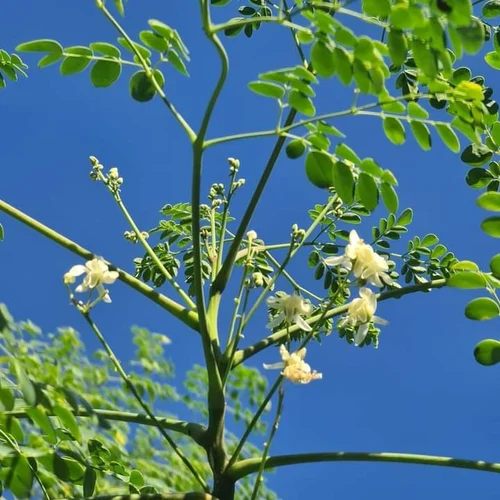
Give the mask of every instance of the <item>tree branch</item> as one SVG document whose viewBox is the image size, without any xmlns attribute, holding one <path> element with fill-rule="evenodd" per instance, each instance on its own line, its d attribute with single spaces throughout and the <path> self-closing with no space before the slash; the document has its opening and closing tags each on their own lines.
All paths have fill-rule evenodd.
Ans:
<svg viewBox="0 0 500 500">
<path fill-rule="evenodd" d="M 237 351 L 234 357 L 233 368 L 247 359 L 256 354 L 270 345 L 277 343 L 289 335 L 299 330 L 299 327 L 295 325 L 290 325 L 286 328 L 283 328 L 254 344 L 242 350 Z M 446 278 L 433 280 L 429 282 L 391 290 L 383 293 L 379 294 L 378 299 L 379 302 L 392 298 L 399 298 L 407 294 L 423 291 L 427 291 L 436 288 L 440 288 L 446 286 Z M 326 319 L 334 317 L 344 313 L 347 311 L 349 304 L 344 305 L 328 310 L 324 317 Z M 321 317 L 321 313 L 310 317 L 306 320 L 309 324 L 313 324 Z"/>
<path fill-rule="evenodd" d="M 198 331 L 199 326 L 197 312 L 189 310 L 173 300 L 155 290 L 130 274 L 106 261 L 106 262 L 112 270 L 116 270 L 119 274 L 119 279 L 124 283 L 151 300 L 170 313 L 192 329 Z M 89 260 L 95 257 L 94 253 L 42 223 L 0 199 L 0 210 L 24 224 L 63 247 L 84 259 Z"/>
<path fill-rule="evenodd" d="M 189 493 L 169 493 L 161 494 L 163 493 L 149 494 L 130 494 L 118 495 L 114 494 L 108 495 L 101 495 L 87 498 L 90 500 L 216 500 L 212 495 L 199 492 L 191 492 Z"/>
<path fill-rule="evenodd" d="M 374 462 L 384 462 L 405 463 L 467 469 L 487 472 L 500 473 L 500 463 L 489 462 L 430 455 L 411 454 L 407 453 L 381 452 L 324 452 L 322 453 L 316 453 L 296 454 L 277 456 L 267 458 L 264 465 L 265 469 L 298 464 L 324 462 L 340 462 L 351 461 Z M 236 462 L 227 472 L 230 478 L 235 481 L 258 471 L 261 464 L 261 458 L 252 458 Z"/>
<path fill-rule="evenodd" d="M 101 409 L 93 409 L 91 410 L 80 409 L 76 410 L 71 410 L 75 416 L 84 418 L 96 416 L 106 420 L 127 422 L 150 426 L 157 426 L 183 434 L 192 438 L 198 444 L 203 445 L 203 438 L 206 428 L 199 424 L 185 421 L 156 416 L 156 422 L 145 414 L 115 410 Z M 22 410 L 11 411 L 3 412 L 3 415 L 22 419 L 29 418 L 28 414 Z M 52 416 L 50 412 L 47 415 Z"/>
</svg>

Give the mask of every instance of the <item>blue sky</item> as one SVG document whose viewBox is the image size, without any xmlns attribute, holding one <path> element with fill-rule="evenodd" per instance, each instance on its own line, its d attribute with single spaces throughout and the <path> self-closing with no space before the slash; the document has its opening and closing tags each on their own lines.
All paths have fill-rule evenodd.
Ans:
<svg viewBox="0 0 500 500">
<path fill-rule="evenodd" d="M 311 345 L 308 358 L 313 367 L 323 372 L 324 380 L 307 386 L 287 386 L 284 413 L 272 454 L 308 451 L 400 451 L 499 461 L 500 417 L 498 368 L 479 367 L 472 357 L 473 346 L 482 338 L 498 336 L 498 323 L 474 323 L 464 318 L 463 307 L 475 293 L 443 290 L 379 304 L 378 314 L 390 321 L 382 330 L 380 349 L 357 349 L 332 335 L 320 345 Z M 110 89 L 92 89 L 87 72 L 71 77 L 61 77 L 55 67 L 37 70 L 34 58 L 25 57 L 31 68 L 30 77 L 0 91 L 3 172 L 0 197 L 129 271 L 138 250 L 120 237 L 127 228 L 107 191 L 88 179 L 88 155 L 95 155 L 107 166 L 117 165 L 125 179 L 123 197 L 137 221 L 146 229 L 156 224 L 162 204 L 189 200 L 190 145 L 158 100 L 143 105 L 129 99 L 126 77 Z M 416 213 L 409 235 L 433 232 L 460 258 L 469 258 L 484 266 L 499 247 L 495 240 L 484 235 L 478 227 L 483 214 L 473 203 L 477 194 L 464 184 L 467 168 L 435 138 L 432 152 L 424 154 L 410 137 L 404 146 L 396 147 L 386 142 L 377 118 L 355 116 L 335 123 L 347 133 L 347 141 L 361 156 L 372 156 L 398 176 L 401 207 L 411 206 Z M 336 463 L 284 468 L 270 475 L 270 485 L 285 499 L 322 498 L 408 500 L 443 498 L 497 498 L 498 477 L 479 472 L 388 464 Z M 0 297 L 18 319 L 30 318 L 48 331 L 69 324 L 83 332 L 90 348 L 96 347 L 79 316 L 69 305 L 60 276 L 79 259 L 1 214 L 7 240 L 0 245 L 0 254 L 3 264 Z M 277 113 L 272 103 L 249 92 L 245 84 L 262 71 L 297 63 L 288 31 L 264 26 L 251 41 L 243 37 L 226 40 L 231 60 L 230 79 L 212 123 L 208 137 L 273 127 Z M 196 1 L 130 0 L 125 25 L 131 35 L 147 27 L 147 18 L 158 18 L 177 28 L 191 51 L 190 79 L 167 70 L 166 91 L 190 122 L 197 124 L 218 72 L 217 58 L 201 32 Z M 0 46 L 10 51 L 21 41 L 51 37 L 66 45 L 84 45 L 94 41 L 114 41 L 116 35 L 91 2 L 19 1 L 2 5 Z M 129 327 L 135 323 L 166 334 L 173 340 L 170 352 L 180 375 L 194 362 L 201 362 L 201 346 L 196 344 L 192 333 L 119 283 L 113 287 L 113 305 L 99 307 L 96 316 L 116 351 L 125 359 L 131 351 Z M 285 240 L 292 224 L 306 225 L 306 208 L 325 200 L 325 193 L 307 183 L 302 160 L 292 161 L 281 158 L 251 226 L 269 243 Z M 226 178 L 226 157 L 241 158 L 241 174 L 248 181 L 234 209 L 243 209 L 274 142 L 261 139 L 215 147 L 208 152 L 204 170 L 204 188 Z M 330 81 L 320 93 L 324 111 L 348 107 L 347 94 Z M 246 335 L 249 342 L 266 334 L 262 317 Z M 270 350 L 251 360 L 255 366 L 276 361 L 277 352 Z M 310 272 L 298 265 L 296 274 L 311 283 Z M 370 222 L 358 228 L 359 234 L 369 236 Z M 242 2 L 232 1 L 234 11 Z"/>
</svg>

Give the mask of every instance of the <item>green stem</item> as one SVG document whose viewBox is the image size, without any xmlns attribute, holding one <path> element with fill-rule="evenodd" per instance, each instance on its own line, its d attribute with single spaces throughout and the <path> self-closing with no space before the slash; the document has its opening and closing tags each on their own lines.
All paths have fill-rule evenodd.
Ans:
<svg viewBox="0 0 500 500">
<path fill-rule="evenodd" d="M 403 453 L 385 452 L 326 452 L 322 453 L 313 453 L 295 454 L 270 457 L 265 460 L 264 468 L 267 469 L 290 465 L 302 464 L 306 463 L 360 461 L 365 462 L 384 462 L 405 463 L 467 469 L 488 472 L 500 473 L 500 463 L 459 459 L 451 457 Z M 250 458 L 236 463 L 229 469 L 227 470 L 227 474 L 234 480 L 238 480 L 250 474 L 257 472 L 261 464 L 261 458 Z"/>
<path fill-rule="evenodd" d="M 284 269 L 283 268 L 282 273 L 284 278 L 291 284 L 293 288 L 303 293 L 308 295 L 314 299 L 320 301 L 322 300 L 322 298 L 310 291 L 303 287 L 293 278 L 289 272 Z M 270 252 L 266 251 L 265 252 L 266 257 L 276 266 L 280 266 L 280 263 L 274 257 Z"/>
<path fill-rule="evenodd" d="M 301 31 L 305 33 L 311 33 L 310 29 L 298 24 L 289 21 L 284 18 L 273 16 L 261 16 L 256 19 L 254 18 L 249 18 L 241 19 L 230 21 L 224 23 L 212 25 L 211 33 L 215 33 L 214 34 L 225 30 L 256 23 L 271 23 L 280 25 L 284 27 L 290 28 L 297 31 Z"/>
<path fill-rule="evenodd" d="M 93 320 L 92 320 L 88 311 L 82 310 L 76 303 L 76 306 L 92 330 L 103 347 L 107 354 L 123 381 L 138 403 L 154 423 L 160 433 L 170 446 L 174 452 L 188 469 L 196 480 L 205 491 L 209 492 L 209 487 L 184 454 L 157 419 L 149 407 L 142 398 L 135 386 L 123 368 L 119 360 Z"/>
<path fill-rule="evenodd" d="M 70 58 L 87 59 L 91 61 L 96 61 L 115 62 L 121 65 L 128 65 L 141 68 L 142 65 L 132 61 L 124 60 L 120 58 L 113 58 L 93 55 L 89 56 L 79 54 L 75 54 L 64 52 L 60 55 L 65 58 Z"/>
<path fill-rule="evenodd" d="M 400 120 L 408 122 L 418 122 L 434 126 L 439 125 L 449 125 L 449 123 L 444 121 L 439 121 L 428 119 L 424 119 L 407 115 L 403 115 L 392 113 L 381 112 L 365 111 L 361 110 L 356 113 L 363 116 L 375 116 L 380 118 L 391 117 Z"/>
<path fill-rule="evenodd" d="M 194 287 L 196 296 L 198 313 L 202 335 L 203 348 L 208 378 L 208 402 L 209 418 L 206 439 L 208 459 L 216 481 L 225 461 L 224 438 L 224 421 L 225 409 L 224 388 L 218 362 L 220 355 L 218 328 L 218 318 L 219 300 L 210 300 L 207 311 L 205 307 L 205 302 L 201 271 L 202 258 L 200 240 L 200 191 L 204 142 L 212 115 L 226 81 L 229 69 L 229 63 L 226 51 L 217 35 L 212 32 L 209 0 L 200 0 L 201 15 L 203 28 L 206 36 L 215 48 L 220 60 L 220 73 L 205 110 L 197 136 L 193 144 L 193 168 L 191 209 L 192 207 L 192 231 L 194 266 Z"/>
<path fill-rule="evenodd" d="M 290 325 L 289 327 L 283 328 L 254 344 L 242 350 L 237 351 L 234 357 L 233 367 L 238 365 L 269 346 L 279 342 L 290 334 L 300 330 L 296 325 Z M 392 298 L 399 298 L 408 294 L 446 286 L 446 278 L 433 280 L 429 282 L 391 290 L 379 294 L 378 299 L 379 302 Z M 345 304 L 327 311 L 324 317 L 326 319 L 341 315 L 347 311 L 349 304 Z M 309 324 L 313 324 L 320 319 L 320 313 L 311 317 L 306 320 Z"/>
<path fill-rule="evenodd" d="M 99 409 L 85 410 L 87 409 L 79 409 L 77 410 L 71 410 L 75 416 L 84 418 L 96 416 L 106 420 L 126 422 L 149 426 L 156 426 L 160 425 L 162 428 L 177 432 L 190 437 L 198 444 L 202 445 L 205 427 L 199 424 L 157 416 L 155 421 L 146 415 L 135 413 L 115 410 Z M 28 414 L 22 410 L 16 410 L 1 413 L 4 415 L 22 419 L 29 418 Z M 49 417 L 52 414 L 48 413 Z"/>
<path fill-rule="evenodd" d="M 262 482 L 262 477 L 264 472 L 265 466 L 266 461 L 268 457 L 271 444 L 278 429 L 281 416 L 283 408 L 284 394 L 283 386 L 281 386 L 279 392 L 277 408 L 276 413 L 271 429 L 270 434 L 266 442 L 262 456 L 260 459 L 262 464 L 260 465 L 252 494 L 251 500 L 256 500 L 258 492 Z"/>
<path fill-rule="evenodd" d="M 168 281 L 190 309 L 194 309 L 196 305 L 185 291 L 183 290 L 163 264 L 153 249 L 146 240 L 125 205 L 119 193 L 111 191 L 112 194 L 118 206 L 146 252 Z M 105 177 L 101 174 L 102 180 L 105 181 Z"/>
<path fill-rule="evenodd" d="M 179 123 L 186 133 L 191 143 L 197 138 L 195 133 L 188 123 L 169 100 L 162 88 L 155 78 L 153 70 L 124 29 L 108 10 L 104 4 L 104 0 L 98 0 L 97 5 L 98 7 L 109 21 L 127 42 L 130 48 L 137 58 L 144 70 L 148 78 L 154 87 L 156 91 L 175 119 Z"/>
<path fill-rule="evenodd" d="M 238 328 L 235 336 L 231 340 L 228 344 L 225 354 L 225 359 L 227 359 L 224 372 L 223 381 L 225 386 L 232 368 L 233 359 L 238 347 L 240 341 L 243 335 L 244 327 L 244 321 L 250 290 L 245 287 L 244 290 L 245 293 L 243 301 L 242 312 L 240 315 Z"/>
<path fill-rule="evenodd" d="M 235 236 L 232 242 L 227 255 L 212 287 L 212 292 L 220 294 L 225 288 L 230 277 L 235 260 L 237 254 L 242 240 L 261 196 L 273 170 L 276 162 L 280 154 L 285 141 L 285 137 L 279 137 L 276 142 L 269 159 L 254 192 L 247 208 L 242 218 Z M 291 109 L 285 122 L 285 127 L 290 126 L 295 118 L 297 112 Z"/>
<path fill-rule="evenodd" d="M 281 385 L 283 381 L 283 376 L 279 375 L 268 393 L 262 402 L 251 421 L 247 427 L 244 433 L 230 459 L 225 469 L 225 473 L 232 470 L 233 464 L 235 464 L 243 448 L 243 447 L 254 428 L 275 392 Z"/>
<path fill-rule="evenodd" d="M 218 500 L 208 493 L 192 492 L 187 493 L 166 493 L 164 494 L 160 493 L 130 494 L 116 495 L 118 494 L 101 495 L 90 497 L 86 500 Z"/>
<path fill-rule="evenodd" d="M 19 456 L 23 456 L 22 450 L 19 447 L 16 441 L 10 437 L 10 435 L 5 432 L 0 428 L 0 435 L 16 452 Z M 31 461 L 27 460 L 29 467 L 31 470 L 41 489 L 45 499 L 50 500 L 51 498 L 46 489 L 38 474 L 37 470 L 33 466 Z M 8 475 L 12 475 L 14 467 L 12 466 L 11 470 L 9 471 Z M 9 481 L 6 481 L 8 485 Z"/>
<path fill-rule="evenodd" d="M 191 311 L 164 295 L 159 293 L 151 287 L 126 272 L 107 262 L 106 262 L 112 270 L 116 270 L 119 274 L 119 279 L 124 283 L 151 300 L 167 311 L 192 329 L 198 331 L 199 326 L 197 312 Z M 63 247 L 77 255 L 87 260 L 91 260 L 95 257 L 94 253 L 21 211 L 11 205 L 0 199 L 0 211 L 1 211 L 12 217 Z"/>
<path fill-rule="evenodd" d="M 280 136 L 285 133 L 308 124 L 335 118 L 343 117 L 352 115 L 361 114 L 360 112 L 395 102 L 405 100 L 415 95 L 413 94 L 407 94 L 401 96 L 395 97 L 388 101 L 381 101 L 347 109 L 323 114 L 315 117 L 301 120 L 294 123 L 285 123 L 285 126 L 281 128 L 245 133 L 241 133 L 212 139 L 205 141 L 205 148 L 219 144 L 244 139 L 273 136 L 275 135 Z M 419 99 L 431 98 L 431 95 L 418 95 Z M 400 114 L 395 116 L 400 117 Z"/>
</svg>

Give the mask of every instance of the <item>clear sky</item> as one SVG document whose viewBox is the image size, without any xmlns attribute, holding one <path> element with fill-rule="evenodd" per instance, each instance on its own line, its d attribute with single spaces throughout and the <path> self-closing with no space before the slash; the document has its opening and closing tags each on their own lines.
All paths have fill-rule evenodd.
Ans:
<svg viewBox="0 0 500 500">
<path fill-rule="evenodd" d="M 272 454 L 311 451 L 401 451 L 500 461 L 500 368 L 481 368 L 472 357 L 473 346 L 481 339 L 498 335 L 498 322 L 474 323 L 464 318 L 463 307 L 475 293 L 441 290 L 380 304 L 378 314 L 390 322 L 382 331 L 379 350 L 354 348 L 334 335 L 309 349 L 309 364 L 323 373 L 323 380 L 306 386 L 287 385 L 284 416 L 272 449 Z M 155 226 L 162 204 L 189 200 L 190 146 L 159 100 L 140 105 L 129 98 L 126 77 L 110 89 L 92 89 L 87 72 L 71 77 L 60 76 L 56 67 L 38 70 L 34 58 L 25 57 L 30 66 L 30 77 L 0 91 L 0 108 L 2 123 L 2 175 L 0 197 L 131 272 L 131 259 L 141 252 L 121 238 L 126 225 L 108 193 L 99 185 L 90 182 L 88 156 L 95 155 L 107 166 L 117 165 L 125 179 L 123 197 L 142 228 Z M 401 207 L 412 206 L 416 214 L 409 235 L 433 232 L 461 259 L 470 258 L 486 268 L 489 258 L 498 251 L 498 243 L 481 232 L 479 225 L 483 215 L 474 202 L 476 195 L 463 181 L 467 168 L 435 139 L 432 151 L 424 154 L 410 137 L 404 146 L 396 147 L 385 141 L 378 118 L 355 116 L 335 123 L 348 134 L 347 142 L 363 156 L 373 156 L 398 176 Z M 461 500 L 498 498 L 499 477 L 481 472 L 392 464 L 336 463 L 283 468 L 270 475 L 270 485 L 285 500 L 315 498 L 407 500 L 449 498 Z M 68 323 L 83 332 L 90 348 L 96 347 L 78 314 L 70 307 L 60 276 L 79 259 L 1 214 L 7 240 L 0 245 L 2 268 L 0 300 L 7 304 L 17 319 L 31 318 L 48 332 Z M 249 93 L 245 85 L 260 72 L 297 63 L 289 32 L 264 26 L 251 41 L 243 37 L 226 40 L 231 60 L 230 78 L 208 136 L 274 127 L 276 112 L 272 102 Z M 158 18 L 177 28 L 191 51 L 190 79 L 167 70 L 166 91 L 190 122 L 197 124 L 218 72 L 218 60 L 201 32 L 197 1 L 129 0 L 125 26 L 131 35 L 147 27 L 148 18 Z M 38 38 L 55 38 L 65 46 L 115 40 L 115 34 L 91 1 L 19 0 L 2 4 L 0 47 L 12 51 L 19 42 Z M 125 359 L 131 351 L 129 327 L 135 323 L 166 334 L 174 341 L 169 352 L 177 364 L 179 376 L 194 362 L 201 362 L 201 348 L 192 333 L 119 283 L 113 287 L 113 305 L 99 307 L 96 315 L 114 348 Z M 281 159 L 251 227 L 269 243 L 285 240 L 292 224 L 306 225 L 306 208 L 325 201 L 325 193 L 307 183 L 302 160 Z M 272 145 L 272 140 L 260 139 L 212 148 L 204 166 L 204 186 L 226 179 L 226 157 L 241 158 L 241 175 L 248 180 L 235 209 L 241 209 L 251 193 Z M 320 94 L 324 111 L 347 108 L 347 93 L 329 81 Z M 246 336 L 249 343 L 266 334 L 262 316 Z M 269 350 L 251 360 L 255 366 L 277 361 L 277 351 Z M 219 11 L 220 20 L 229 18 L 243 2 L 234 0 L 228 11 Z M 296 274 L 312 284 L 309 270 L 299 265 Z M 370 221 L 357 230 L 369 238 Z"/>
</svg>

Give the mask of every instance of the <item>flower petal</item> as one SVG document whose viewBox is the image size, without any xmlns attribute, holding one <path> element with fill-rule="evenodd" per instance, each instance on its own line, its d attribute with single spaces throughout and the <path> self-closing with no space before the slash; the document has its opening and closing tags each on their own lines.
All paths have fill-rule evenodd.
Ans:
<svg viewBox="0 0 500 500">
<path fill-rule="evenodd" d="M 369 326 L 370 325 L 367 323 L 360 325 L 354 335 L 354 342 L 356 346 L 359 346 L 365 339 L 367 335 L 369 327 Z"/>
<path fill-rule="evenodd" d="M 80 264 L 79 265 L 75 265 L 70 268 L 70 270 L 65 274 L 75 277 L 77 277 L 87 272 L 87 270 L 85 266 Z"/>
<path fill-rule="evenodd" d="M 294 323 L 301 329 L 305 331 L 312 331 L 312 328 L 300 315 L 296 314 L 293 319 Z"/>
<path fill-rule="evenodd" d="M 263 368 L 267 370 L 277 369 L 281 369 L 284 368 L 284 363 L 282 362 L 279 362 L 270 364 L 263 363 Z"/>
</svg>

